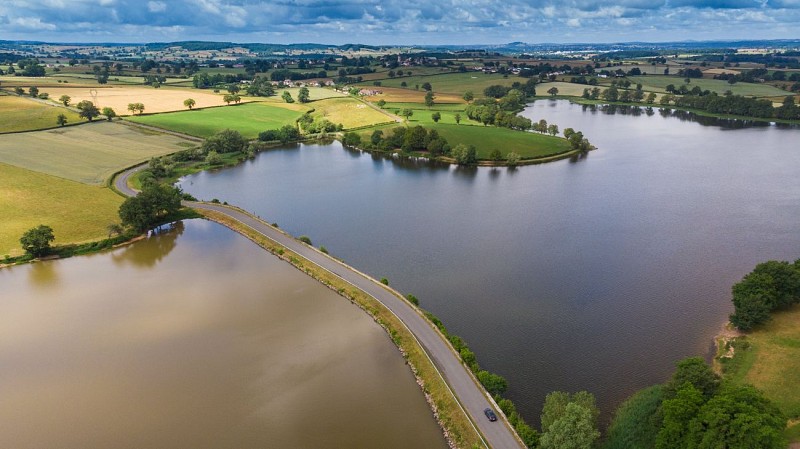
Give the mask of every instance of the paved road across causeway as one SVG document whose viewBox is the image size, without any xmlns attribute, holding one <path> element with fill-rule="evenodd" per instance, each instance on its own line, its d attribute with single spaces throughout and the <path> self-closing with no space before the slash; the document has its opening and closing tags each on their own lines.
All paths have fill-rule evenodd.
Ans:
<svg viewBox="0 0 800 449">
<path fill-rule="evenodd" d="M 287 235 L 281 231 L 248 214 L 233 208 L 218 204 L 191 202 L 184 202 L 186 206 L 201 210 L 212 210 L 223 214 L 251 228 L 265 237 L 298 254 L 320 267 L 330 272 L 372 296 L 390 310 L 405 324 L 422 346 L 441 374 L 463 408 L 469 415 L 490 447 L 494 449 L 520 449 L 524 447 L 504 419 L 494 422 L 489 422 L 483 412 L 487 407 L 495 408 L 482 387 L 477 384 L 475 378 L 461 362 L 450 346 L 427 320 L 408 303 L 371 278 Z M 125 195 L 132 196 L 138 193 L 128 186 L 128 177 L 147 166 L 142 165 L 128 170 L 117 176 L 114 181 L 115 188 Z"/>
</svg>

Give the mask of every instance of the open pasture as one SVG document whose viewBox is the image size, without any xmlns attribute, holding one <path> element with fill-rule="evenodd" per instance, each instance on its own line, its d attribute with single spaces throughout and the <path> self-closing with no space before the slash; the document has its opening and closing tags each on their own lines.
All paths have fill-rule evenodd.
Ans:
<svg viewBox="0 0 800 449">
<path fill-rule="evenodd" d="M 53 244 L 78 243 L 107 237 L 107 225 L 120 221 L 116 212 L 124 199 L 108 188 L 92 186 L 5 164 L 0 163 L 0 207 L 0 257 L 7 255 L 17 256 L 23 253 L 18 240 L 24 232 L 43 223 L 53 228 L 56 239 Z"/>
<path fill-rule="evenodd" d="M 543 157 L 569 150 L 569 144 L 565 139 L 529 132 L 516 131 L 505 128 L 477 126 L 472 126 L 445 124 L 425 124 L 429 128 L 434 129 L 453 146 L 462 143 L 466 145 L 475 145 L 479 159 L 488 159 L 491 152 L 497 148 L 504 156 L 512 151 L 518 153 L 523 159 Z"/>
<path fill-rule="evenodd" d="M 382 86 L 400 88 L 402 82 L 406 82 L 408 90 L 414 90 L 418 84 L 423 98 L 425 93 L 421 86 L 426 82 L 431 84 L 433 92 L 438 96 L 444 94 L 454 94 L 459 100 L 465 91 L 472 91 L 476 97 L 481 97 L 485 88 L 491 85 L 499 85 L 510 86 L 515 82 L 525 83 L 526 79 L 511 75 L 507 78 L 500 74 L 487 74 L 471 71 L 460 73 L 449 73 L 437 75 L 406 77 L 382 80 Z M 405 101 L 403 100 L 390 100 L 387 97 L 386 101 Z"/>
<path fill-rule="evenodd" d="M 100 86 L 87 87 L 50 88 L 46 90 L 50 95 L 51 99 L 56 100 L 63 95 L 71 96 L 72 105 L 84 100 L 93 101 L 98 108 L 111 107 L 119 116 L 131 114 L 126 107 L 131 103 L 142 103 L 145 107 L 144 113 L 155 113 L 184 110 L 188 109 L 183 105 L 183 101 L 190 98 L 195 100 L 195 108 L 200 108 L 224 105 L 223 96 L 210 91 L 177 89 L 164 87 L 158 89 L 148 86 Z"/>
<path fill-rule="evenodd" d="M 83 120 L 78 114 L 68 109 L 27 98 L 8 95 L 0 95 L 0 133 L 26 131 L 48 128 L 57 126 L 57 115 L 64 114 L 67 118 L 68 123 L 75 123 Z"/>
<path fill-rule="evenodd" d="M 424 104 L 425 91 L 421 89 L 417 90 L 413 89 L 413 84 L 411 89 L 392 87 L 387 87 L 383 86 L 379 87 L 370 86 L 362 84 L 360 87 L 381 91 L 381 94 L 370 96 L 366 96 L 365 99 L 372 102 L 376 102 L 382 99 L 388 102 L 399 102 Z M 435 92 L 435 102 L 442 103 L 457 103 L 466 104 L 462 98 L 463 93 L 459 94 L 452 94 Z"/>
<path fill-rule="evenodd" d="M 112 174 L 124 168 L 160 155 L 171 153 L 191 147 L 196 144 L 175 136 L 144 130 L 131 126 L 107 122 L 97 122 L 78 126 L 42 131 L 4 135 L 0 141 L 0 162 L 59 177 L 91 185 L 103 185 Z"/>
<path fill-rule="evenodd" d="M 701 78 L 701 79 L 693 78 L 687 86 L 688 90 L 698 85 L 701 89 L 723 94 L 729 90 L 735 94 L 744 96 L 755 97 L 763 97 L 789 95 L 790 93 L 767 84 L 745 83 L 740 82 L 731 85 L 727 81 Z M 660 92 L 665 92 L 666 85 L 673 84 L 677 89 L 682 85 L 686 84 L 683 78 L 668 76 L 642 76 L 629 78 L 633 84 L 639 83 L 643 84 L 644 90 Z"/>
<path fill-rule="evenodd" d="M 774 313 L 769 322 L 746 336 L 748 347 L 740 348 L 740 353 L 734 356 L 741 359 L 733 365 L 733 371 L 729 373 L 732 380 L 749 382 L 761 390 L 785 413 L 792 419 L 800 419 L 800 391 L 796 387 L 800 382 L 800 307 L 796 306 L 788 310 Z"/>
<path fill-rule="evenodd" d="M 580 97 L 585 89 L 590 89 L 597 87 L 602 90 L 605 86 L 595 86 L 563 82 L 548 82 L 544 83 L 536 84 L 536 91 L 537 97 L 550 96 L 547 92 L 550 89 L 554 87 L 558 89 L 558 96 L 575 96 Z"/>
<path fill-rule="evenodd" d="M 293 104 L 291 109 L 263 103 L 250 103 L 198 110 L 129 117 L 128 120 L 200 137 L 208 137 L 225 129 L 232 129 L 238 131 L 247 138 L 256 138 L 260 132 L 269 129 L 276 129 L 287 124 L 292 124 L 308 109 L 303 106 Z"/>
</svg>

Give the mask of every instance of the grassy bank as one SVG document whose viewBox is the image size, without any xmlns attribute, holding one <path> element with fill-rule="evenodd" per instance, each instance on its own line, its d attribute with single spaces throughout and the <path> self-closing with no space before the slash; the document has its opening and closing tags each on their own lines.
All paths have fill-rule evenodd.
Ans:
<svg viewBox="0 0 800 449">
<path fill-rule="evenodd" d="M 787 430 L 787 437 L 794 442 L 800 442 L 800 371 L 800 306 L 797 305 L 787 310 L 774 313 L 770 321 L 744 336 L 735 338 L 722 344 L 717 360 L 725 377 L 737 383 L 750 383 L 762 391 L 790 420 L 790 426 Z M 725 357 L 726 353 L 733 357 Z"/>
<path fill-rule="evenodd" d="M 400 350 L 420 382 L 422 388 L 449 440 L 458 448 L 482 447 L 481 438 L 430 360 L 415 338 L 399 319 L 379 302 L 364 292 L 343 281 L 338 277 L 322 269 L 289 250 L 225 215 L 214 211 L 201 211 L 203 215 L 240 233 L 267 250 L 287 261 L 356 304 L 372 316 L 374 320 L 384 328 Z"/>
</svg>

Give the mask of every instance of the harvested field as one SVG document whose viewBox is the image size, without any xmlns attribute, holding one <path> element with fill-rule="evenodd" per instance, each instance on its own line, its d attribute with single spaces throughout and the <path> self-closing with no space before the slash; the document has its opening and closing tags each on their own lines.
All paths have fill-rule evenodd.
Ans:
<svg viewBox="0 0 800 449">
<path fill-rule="evenodd" d="M 183 101 L 189 98 L 194 99 L 196 103 L 195 108 L 200 108 L 224 105 L 223 96 L 209 91 L 168 88 L 164 87 L 158 89 L 147 86 L 120 86 L 88 87 L 75 87 L 63 88 L 53 87 L 46 90 L 50 95 L 51 99 L 57 100 L 61 95 L 67 95 L 71 97 L 73 105 L 84 100 L 93 101 L 98 108 L 111 107 L 119 115 L 130 115 L 127 106 L 131 103 L 143 103 L 145 107 L 144 113 L 155 113 L 186 110 Z M 97 94 L 96 102 L 92 95 L 92 88 Z"/>
<path fill-rule="evenodd" d="M 142 130 L 131 126 L 108 122 L 95 122 L 78 126 L 42 131 L 4 135 L 0 141 L 0 162 L 91 185 L 102 185 L 113 173 L 136 163 L 146 161 L 155 156 L 166 154 L 189 148 L 197 144 L 171 135 Z"/>
<path fill-rule="evenodd" d="M 382 112 L 372 108 L 357 99 L 347 97 L 317 101 L 311 104 L 316 111 L 312 114 L 316 117 L 323 117 L 334 123 L 341 123 L 345 129 L 356 128 L 390 122 L 395 122 L 394 118 Z"/>
<path fill-rule="evenodd" d="M 83 121 L 78 114 L 66 108 L 23 97 L 0 95 L 0 129 L 0 133 L 26 131 L 48 128 L 57 126 L 57 117 L 63 113 L 67 118 L 68 124 Z"/>
<path fill-rule="evenodd" d="M 23 254 L 18 240 L 24 232 L 43 223 L 53 228 L 56 239 L 53 244 L 78 243 L 107 237 L 107 225 L 120 221 L 116 212 L 124 199 L 107 188 L 88 185 L 0 163 L 0 177 L 3 181 L 0 185 L 0 216 L 4 217 L 0 223 L 0 257 L 7 254 L 14 256 Z"/>
</svg>

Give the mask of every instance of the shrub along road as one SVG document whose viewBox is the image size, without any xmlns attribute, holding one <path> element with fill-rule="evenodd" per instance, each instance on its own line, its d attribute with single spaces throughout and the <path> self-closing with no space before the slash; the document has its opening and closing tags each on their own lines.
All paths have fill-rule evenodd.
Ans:
<svg viewBox="0 0 800 449">
<path fill-rule="evenodd" d="M 186 206 L 202 210 L 212 210 L 226 215 L 303 257 L 310 262 L 331 273 L 372 296 L 398 317 L 414 335 L 440 372 L 456 398 L 484 437 L 489 446 L 494 449 L 519 449 L 524 447 L 504 418 L 495 422 L 489 422 L 482 411 L 489 407 L 498 410 L 490 401 L 488 395 L 462 363 L 451 347 L 427 320 L 406 301 L 373 279 L 291 237 L 246 213 L 224 205 L 193 202 L 185 202 Z M 128 179 L 131 175 L 146 166 L 139 166 L 125 171 L 115 178 L 114 185 L 117 190 L 127 196 L 132 196 L 137 193 L 128 186 Z"/>
</svg>

